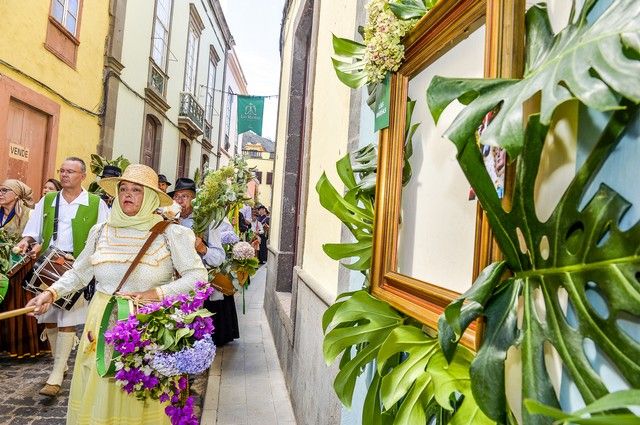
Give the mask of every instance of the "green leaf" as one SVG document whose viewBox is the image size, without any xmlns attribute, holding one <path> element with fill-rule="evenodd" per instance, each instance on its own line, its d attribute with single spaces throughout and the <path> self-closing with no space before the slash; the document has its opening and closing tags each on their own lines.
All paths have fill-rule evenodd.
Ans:
<svg viewBox="0 0 640 425">
<path fill-rule="evenodd" d="M 544 4 L 533 5 L 526 13 L 527 40 L 527 67 L 523 80 L 490 80 L 434 78 L 427 92 L 429 106 L 435 118 L 455 98 L 471 103 L 458 116 L 446 132 L 446 136 L 455 143 L 459 153 L 472 138 L 485 115 L 499 105 L 499 110 L 491 123 L 479 137 L 482 144 L 504 147 L 513 159 L 522 149 L 524 138 L 522 104 L 536 94 L 541 93 L 541 123 L 548 125 L 557 106 L 571 99 L 577 98 L 588 107 L 603 111 L 608 111 L 620 109 L 619 97 L 624 97 L 636 103 L 640 101 L 640 88 L 635 79 L 640 73 L 640 62 L 625 53 L 625 49 L 637 54 L 640 47 L 640 2 L 633 0 L 614 0 L 604 13 L 591 23 L 586 19 L 575 20 L 556 35 L 552 33 L 547 10 Z"/>
<path fill-rule="evenodd" d="M 429 9 L 433 7 L 438 0 L 396 0 L 388 3 L 390 9 L 396 17 L 403 20 L 418 19 L 425 15 Z"/>
<path fill-rule="evenodd" d="M 335 55 L 332 58 L 332 63 L 339 80 L 350 88 L 356 89 L 365 85 L 367 77 L 364 71 L 364 55 L 366 47 L 362 44 L 345 38 L 339 38 L 332 34 L 332 42 Z"/>
<path fill-rule="evenodd" d="M 483 270 L 475 281 L 470 289 L 445 308 L 444 315 L 440 317 L 438 327 L 440 343 L 447 359 L 451 359 L 455 351 L 456 345 L 462 334 L 466 329 L 470 323 L 481 315 L 487 301 L 492 294 L 494 289 L 500 282 L 501 277 L 507 264 L 503 261 L 489 265 Z"/>
<path fill-rule="evenodd" d="M 636 425 L 640 424 L 640 417 L 628 413 L 606 414 L 603 415 L 602 412 L 617 410 L 640 405 L 640 390 L 624 390 L 609 394 L 578 410 L 570 414 L 556 408 L 545 405 L 535 400 L 530 399 L 524 400 L 524 405 L 530 414 L 537 415 L 542 415 L 549 418 L 556 419 L 555 423 L 570 424 L 591 424 L 596 425 L 623 424 L 632 424 Z M 598 416 L 584 417 L 585 414 L 592 414 L 597 412 Z"/>
<path fill-rule="evenodd" d="M 381 400 L 384 406 L 392 406 L 400 402 L 396 424 L 413 423 L 423 423 L 435 413 L 439 414 L 440 409 L 454 410 L 451 400 L 452 395 L 459 393 L 464 396 L 460 409 L 465 409 L 463 414 L 454 413 L 452 420 L 457 423 L 480 424 L 492 423 L 480 410 L 474 400 L 470 386 L 469 367 L 472 357 L 468 350 L 461 348 L 449 364 L 440 348 L 437 339 L 428 337 L 422 330 L 413 326 L 400 326 L 390 333 L 380 349 L 378 356 L 378 371 L 382 376 L 380 391 Z M 404 359 L 387 373 L 382 374 L 388 368 L 387 361 L 402 353 Z M 435 402 L 440 407 L 435 409 Z"/>
<path fill-rule="evenodd" d="M 332 328 L 326 333 L 323 345 L 323 352 L 325 360 L 328 364 L 332 363 L 340 353 L 346 353 L 357 347 L 361 346 L 355 356 L 347 355 L 334 382 L 334 390 L 343 404 L 350 407 L 356 380 L 363 368 L 374 359 L 378 351 L 379 347 L 393 329 L 403 323 L 404 317 L 395 311 L 387 304 L 374 298 L 365 291 L 357 291 L 344 301 L 339 301 L 339 307 L 330 310 L 330 320 L 327 316 L 328 310 L 323 318 L 323 326 L 327 329 Z"/>
</svg>

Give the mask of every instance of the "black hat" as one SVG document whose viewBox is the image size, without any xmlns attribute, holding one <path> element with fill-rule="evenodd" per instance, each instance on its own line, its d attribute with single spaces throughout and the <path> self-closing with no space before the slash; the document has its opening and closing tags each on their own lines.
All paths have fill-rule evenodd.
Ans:
<svg viewBox="0 0 640 425">
<path fill-rule="evenodd" d="M 118 167 L 114 165 L 105 165 L 103 169 L 102 174 L 98 177 L 102 178 L 119 177 L 122 175 L 122 170 Z"/>
<path fill-rule="evenodd" d="M 196 185 L 194 181 L 194 180 L 187 178 L 178 178 L 175 187 L 173 191 L 167 193 L 171 197 L 173 197 L 174 193 L 181 190 L 190 190 L 194 192 L 195 194 L 196 190 Z"/>
<path fill-rule="evenodd" d="M 168 185 L 166 186 L 170 186 L 173 184 L 169 182 L 164 174 L 158 174 L 158 182 L 160 183 L 164 183 Z"/>
</svg>

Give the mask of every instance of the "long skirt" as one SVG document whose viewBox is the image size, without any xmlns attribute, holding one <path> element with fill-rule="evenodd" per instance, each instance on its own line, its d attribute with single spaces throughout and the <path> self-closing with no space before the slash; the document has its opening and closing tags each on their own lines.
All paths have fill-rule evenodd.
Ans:
<svg viewBox="0 0 640 425">
<path fill-rule="evenodd" d="M 223 299 L 218 301 L 205 301 L 204 306 L 206 309 L 214 313 L 213 319 L 214 329 L 213 339 L 216 346 L 222 346 L 235 339 L 239 338 L 239 330 L 238 319 L 235 305 L 234 296 L 229 296 L 225 295 Z"/>
<path fill-rule="evenodd" d="M 114 378 L 103 378 L 98 375 L 96 368 L 96 338 L 103 313 L 110 296 L 100 292 L 96 292 L 89 306 L 85 326 L 78 349 L 71 385 L 67 418 L 67 425 L 100 425 L 104 424 L 117 425 L 170 424 L 169 418 L 164 413 L 165 405 L 155 400 L 140 401 L 136 399 L 134 395 L 125 393 L 120 387 L 116 386 Z M 92 340 L 88 340 L 90 331 Z"/>
</svg>

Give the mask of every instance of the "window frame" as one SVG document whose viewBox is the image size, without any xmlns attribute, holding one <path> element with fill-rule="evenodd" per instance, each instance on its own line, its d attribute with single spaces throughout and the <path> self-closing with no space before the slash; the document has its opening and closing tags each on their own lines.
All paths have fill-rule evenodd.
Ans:
<svg viewBox="0 0 640 425">
<path fill-rule="evenodd" d="M 205 96 L 205 120 L 211 124 L 213 119 L 213 114 L 215 99 L 215 83 L 217 75 L 217 67 L 219 62 L 219 58 L 214 49 L 213 46 L 210 46 L 210 52 L 207 73 L 207 90 Z"/>
<path fill-rule="evenodd" d="M 163 29 L 166 31 L 166 40 L 163 39 L 164 49 L 159 64 L 154 56 L 157 27 L 159 23 L 163 25 L 159 16 L 159 3 L 164 0 L 155 0 L 154 13 L 152 30 L 151 35 L 150 58 L 153 62 L 162 72 L 166 73 L 168 66 L 169 49 L 173 14 L 173 0 L 166 0 L 168 2 L 168 18 L 167 27 Z"/>
<path fill-rule="evenodd" d="M 430 328 L 437 330 L 438 319 L 445 307 L 460 295 L 454 291 L 398 272 L 398 244 L 400 211 L 401 207 L 404 133 L 409 80 L 422 71 L 484 23 L 486 27 L 484 51 L 484 76 L 489 77 L 519 77 L 522 72 L 524 56 L 524 32 L 525 0 L 441 0 L 416 26 L 405 39 L 405 61 L 396 73 L 392 74 L 390 92 L 390 126 L 380 131 L 379 140 L 379 152 L 371 276 L 371 293 L 376 297 L 387 302 L 395 308 L 418 320 Z M 472 282 L 480 271 L 494 260 L 501 256 L 491 234 L 485 214 L 478 203 L 475 224 L 475 240 Z M 482 325 L 481 321 L 476 321 L 461 338 L 461 343 L 474 351 L 479 347 Z M 510 175 L 512 171 L 510 166 L 507 170 L 505 205 L 509 203 L 511 186 Z"/>
<path fill-rule="evenodd" d="M 44 48 L 53 54 L 59 59 L 74 69 L 75 69 L 77 60 L 77 53 L 80 42 L 80 36 L 83 6 L 83 0 L 77 0 L 77 8 L 75 17 L 76 23 L 74 34 L 65 26 L 64 21 L 68 13 L 68 2 L 71 0 L 62 0 L 63 4 L 63 22 L 60 22 L 54 15 L 54 3 L 61 3 L 57 0 L 51 0 L 49 4 L 50 7 L 49 12 L 46 37 L 44 44 Z"/>
</svg>

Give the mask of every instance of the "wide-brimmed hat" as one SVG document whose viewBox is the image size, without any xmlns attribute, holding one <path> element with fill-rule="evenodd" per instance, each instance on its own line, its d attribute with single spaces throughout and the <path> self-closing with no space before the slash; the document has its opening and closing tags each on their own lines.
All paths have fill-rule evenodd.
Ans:
<svg viewBox="0 0 640 425">
<path fill-rule="evenodd" d="M 193 179 L 182 177 L 184 178 L 178 178 L 176 181 L 175 187 L 173 191 L 169 192 L 168 191 L 168 196 L 173 197 L 173 196 L 177 191 L 184 190 L 188 190 L 192 191 L 196 194 L 196 185 Z"/>
<path fill-rule="evenodd" d="M 164 174 L 159 174 L 158 177 L 159 183 L 164 183 L 168 185 L 166 186 L 170 186 L 173 184 L 169 182 Z"/>
<path fill-rule="evenodd" d="M 160 202 L 160 206 L 167 206 L 172 205 L 173 201 L 170 197 L 158 188 L 158 176 L 152 168 L 142 164 L 132 164 L 127 167 L 122 176 L 118 177 L 113 177 L 101 179 L 98 183 L 110 196 L 117 197 L 117 187 L 119 182 L 126 181 L 142 185 L 156 192 L 158 195 Z"/>
<path fill-rule="evenodd" d="M 114 165 L 105 165 L 101 174 L 100 177 L 101 178 L 120 177 L 122 174 L 122 170 L 118 167 Z"/>
</svg>

